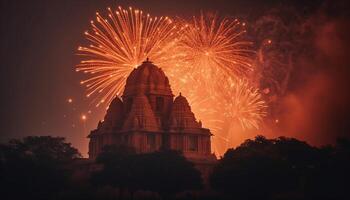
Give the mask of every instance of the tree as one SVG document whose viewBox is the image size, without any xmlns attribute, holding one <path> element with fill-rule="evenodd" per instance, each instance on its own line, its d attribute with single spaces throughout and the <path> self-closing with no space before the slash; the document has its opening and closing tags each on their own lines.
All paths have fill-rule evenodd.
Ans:
<svg viewBox="0 0 350 200">
<path fill-rule="evenodd" d="M 94 173 L 91 180 L 95 185 L 105 186 L 109 185 L 117 187 L 123 191 L 127 189 L 132 191 L 139 190 L 146 190 L 160 193 L 161 194 L 171 194 L 186 190 L 201 188 L 202 182 L 200 172 L 194 168 L 193 164 L 186 159 L 181 153 L 173 151 L 162 151 L 144 154 L 136 154 L 132 149 L 125 147 L 111 146 L 107 146 L 97 158 L 97 162 L 104 165 L 103 170 Z"/>
<path fill-rule="evenodd" d="M 124 189 L 127 188 L 132 188 L 134 181 L 134 173 L 133 164 L 135 160 L 136 155 L 134 149 L 125 146 L 115 145 L 111 145 L 109 146 L 105 146 L 102 151 L 97 158 L 96 162 L 103 165 L 103 169 L 92 174 L 91 180 L 94 185 L 100 186 L 104 186 L 108 185 Z"/>
<path fill-rule="evenodd" d="M 262 136 L 258 136 L 253 140 L 247 140 L 237 148 L 228 150 L 215 168 L 210 178 L 210 182 L 212 187 L 227 194 L 237 196 L 242 198 L 263 197 L 271 197 L 278 194 L 297 193 L 302 190 L 303 182 L 307 175 L 315 166 L 316 161 L 318 157 L 318 151 L 304 142 L 299 141 L 295 139 L 282 137 L 275 139 L 267 139 Z"/>
<path fill-rule="evenodd" d="M 65 139 L 61 137 L 41 136 L 29 136 L 31 137 L 26 137 L 21 140 L 16 139 L 11 141 L 7 144 L 2 144 L 0 147 L 0 170 L 1 181 L 0 186 L 4 191 L 1 197 L 14 199 L 23 197 L 30 198 L 44 198 L 48 199 L 54 195 L 56 195 L 65 188 L 66 188 L 69 183 L 69 172 L 65 167 L 68 163 L 81 156 L 77 149 L 73 148 L 70 144 L 65 142 Z"/>
<path fill-rule="evenodd" d="M 335 146 L 326 146 L 321 148 L 322 157 L 319 159 L 320 167 L 316 168 L 309 176 L 309 180 L 306 186 L 308 195 L 318 199 L 349 199 L 348 183 L 350 179 L 350 140 L 345 138 L 338 138 Z"/>
<path fill-rule="evenodd" d="M 174 151 L 161 151 L 147 154 L 143 154 L 139 155 L 136 161 L 136 174 L 137 186 L 139 188 L 157 192 L 161 194 L 172 194 L 183 191 L 188 190 L 193 190 L 202 188 L 202 181 L 200 172 L 196 169 L 193 164 L 184 157 L 180 152 Z"/>
</svg>

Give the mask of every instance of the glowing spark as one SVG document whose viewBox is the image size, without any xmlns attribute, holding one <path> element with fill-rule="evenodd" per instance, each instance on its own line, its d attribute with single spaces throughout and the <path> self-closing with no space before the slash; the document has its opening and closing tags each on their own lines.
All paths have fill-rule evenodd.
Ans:
<svg viewBox="0 0 350 200">
<path fill-rule="evenodd" d="M 81 118 L 84 122 L 87 118 L 87 116 L 86 115 L 82 115 Z"/>
</svg>

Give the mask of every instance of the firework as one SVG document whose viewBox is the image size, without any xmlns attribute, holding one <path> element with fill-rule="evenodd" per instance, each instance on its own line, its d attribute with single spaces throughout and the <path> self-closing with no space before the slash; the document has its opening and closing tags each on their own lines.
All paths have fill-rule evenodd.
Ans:
<svg viewBox="0 0 350 200">
<path fill-rule="evenodd" d="M 251 86 L 249 82 L 245 79 L 235 80 L 228 78 L 222 86 L 221 94 L 223 105 L 225 108 L 224 114 L 226 118 L 230 119 L 237 122 L 241 125 L 242 129 L 258 129 L 260 123 L 266 115 L 266 104 L 261 95 L 258 89 Z"/>
<path fill-rule="evenodd" d="M 212 86 L 218 78 L 224 77 L 241 77 L 246 75 L 253 70 L 252 61 L 252 55 L 255 53 L 250 49 L 251 43 L 242 39 L 242 37 L 246 31 L 244 29 L 246 23 L 240 23 L 237 19 L 233 20 L 225 18 L 221 20 L 215 15 L 211 16 L 201 14 L 200 17 L 194 17 L 189 23 L 183 22 L 185 28 L 182 33 L 182 37 L 178 43 L 178 51 L 181 52 L 181 68 L 174 68 L 169 70 L 176 70 L 175 73 L 188 74 L 194 79 L 198 81 L 207 88 Z"/>
<path fill-rule="evenodd" d="M 120 7 L 115 12 L 108 8 L 108 17 L 104 18 L 98 13 L 96 13 L 96 22 L 91 20 L 91 30 L 85 32 L 85 36 L 92 43 L 88 46 L 78 48 L 79 54 L 85 58 L 77 66 L 76 71 L 82 71 L 90 76 L 85 80 L 80 82 L 87 87 L 87 96 L 96 95 L 93 101 L 97 106 L 105 102 L 108 105 L 115 96 L 121 94 L 124 88 L 127 77 L 132 70 L 149 56 L 158 66 L 169 65 L 172 59 L 176 59 L 174 54 L 169 53 L 177 40 L 176 35 L 177 27 L 169 17 L 152 17 L 148 14 L 144 14 L 141 10 L 134 9 L 130 7 L 126 10 Z"/>
<path fill-rule="evenodd" d="M 258 130 L 264 118 L 267 114 L 267 105 L 260 93 L 259 89 L 255 88 L 247 79 L 241 79 L 237 80 L 232 78 L 217 78 L 220 84 L 216 84 L 216 93 L 210 93 L 204 89 L 195 88 L 189 91 L 188 99 L 197 118 L 201 120 L 205 126 L 209 128 L 214 133 L 213 142 L 213 148 L 215 152 L 221 155 L 236 142 L 233 137 L 236 135 L 243 134 L 247 131 Z"/>
<path fill-rule="evenodd" d="M 220 123 L 220 129 L 214 131 L 215 136 L 213 139 L 213 149 L 221 156 L 227 149 L 232 147 L 237 141 L 233 138 L 237 138 L 237 135 L 241 135 L 250 131 L 257 130 L 259 129 L 262 122 L 267 113 L 267 104 L 263 99 L 258 89 L 252 86 L 250 82 L 246 79 L 241 79 L 237 80 L 230 78 L 222 79 L 218 91 L 213 98 L 215 103 L 210 106 L 218 110 L 216 112 L 221 114 L 216 117 L 222 120 Z"/>
<path fill-rule="evenodd" d="M 174 67 L 165 69 L 170 78 L 174 91 L 181 91 L 188 99 L 197 118 L 201 120 L 204 126 L 209 128 L 215 136 L 213 139 L 213 149 L 220 154 L 228 148 L 227 144 L 230 143 L 230 135 L 237 134 L 230 128 L 224 130 L 224 127 L 241 126 L 242 130 L 249 129 L 254 129 L 258 128 L 263 116 L 263 105 L 258 91 L 248 86 L 247 82 L 239 81 L 254 70 L 253 61 L 255 53 L 252 49 L 252 43 L 244 40 L 245 28 L 245 24 L 240 22 L 236 19 L 219 19 L 216 15 L 212 16 L 202 14 L 198 17 L 193 17 L 190 22 L 183 21 L 182 23 L 184 28 L 180 39 L 177 44 L 177 49 L 181 55 L 179 61 L 181 67 Z"/>
</svg>

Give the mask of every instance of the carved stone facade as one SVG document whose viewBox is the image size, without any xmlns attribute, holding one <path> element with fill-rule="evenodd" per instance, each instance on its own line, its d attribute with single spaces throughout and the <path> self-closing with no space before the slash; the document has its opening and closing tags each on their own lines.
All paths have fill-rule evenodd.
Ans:
<svg viewBox="0 0 350 200">
<path fill-rule="evenodd" d="M 97 157 L 104 145 L 110 145 L 114 144 L 131 146 L 139 153 L 146 153 L 156 151 L 163 148 L 181 151 L 188 160 L 215 160 L 215 156 L 211 152 L 210 130 L 202 127 L 202 124 L 196 120 L 188 102 L 185 97 L 180 94 L 175 99 L 170 87 L 169 81 L 163 71 L 148 60 L 132 71 L 127 79 L 125 89 L 121 99 L 117 97 L 112 101 L 103 122 L 99 122 L 97 129 L 93 130 L 88 137 L 90 138 L 89 149 L 89 157 L 93 159 Z"/>
</svg>

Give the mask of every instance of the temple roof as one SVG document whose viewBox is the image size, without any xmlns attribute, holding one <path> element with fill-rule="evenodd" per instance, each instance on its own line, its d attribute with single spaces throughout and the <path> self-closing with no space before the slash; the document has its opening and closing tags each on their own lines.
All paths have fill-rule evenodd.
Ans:
<svg viewBox="0 0 350 200">
<path fill-rule="evenodd" d="M 98 125 L 99 130 L 108 132 L 113 131 L 128 131 L 137 130 L 148 131 L 185 130 L 191 132 L 196 131 L 196 129 L 203 129 L 201 123 L 196 121 L 195 115 L 191 110 L 190 104 L 187 100 L 181 93 L 172 101 L 173 96 L 168 79 L 165 75 L 161 68 L 157 67 L 151 62 L 147 60 L 141 65 L 132 71 L 127 80 L 122 100 L 117 96 L 110 104 L 103 122 Z M 171 96 L 170 101 L 169 108 L 164 115 L 157 115 L 154 110 L 151 103 L 157 103 L 148 96 L 152 94 L 163 96 Z"/>
<path fill-rule="evenodd" d="M 148 59 L 139 66 L 133 70 L 127 79 L 123 96 L 135 95 L 139 93 L 148 94 L 153 94 L 166 95 L 173 96 L 170 86 L 169 81 L 162 69 L 156 66 L 151 62 Z"/>
<path fill-rule="evenodd" d="M 191 108 L 186 98 L 180 94 L 175 99 L 173 103 L 172 109 L 170 117 L 170 128 L 175 129 L 186 129 L 201 128 L 200 124 L 196 121 L 194 114 L 191 110 Z"/>
<path fill-rule="evenodd" d="M 129 112 L 123 127 L 123 130 L 138 130 L 155 131 L 159 131 L 159 124 L 152 110 L 148 100 L 146 96 L 142 94 L 139 94 L 134 98 L 133 103 L 130 112 Z"/>
<path fill-rule="evenodd" d="M 101 124 L 101 125 L 103 128 L 112 129 L 120 129 L 122 125 L 123 121 L 123 115 L 124 117 L 123 108 L 123 103 L 119 97 L 117 95 L 110 104 L 108 108 L 107 112 L 104 118 L 104 120 Z"/>
</svg>

